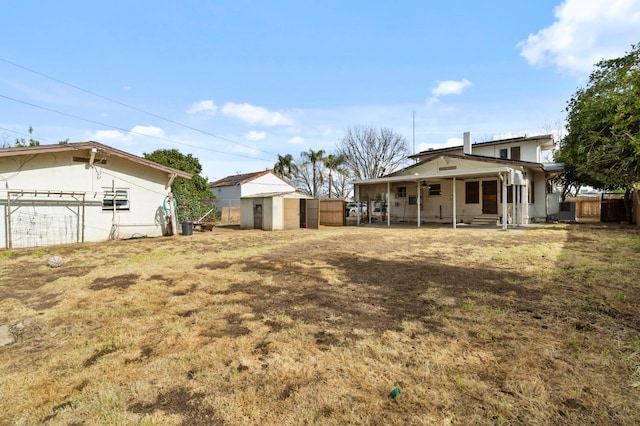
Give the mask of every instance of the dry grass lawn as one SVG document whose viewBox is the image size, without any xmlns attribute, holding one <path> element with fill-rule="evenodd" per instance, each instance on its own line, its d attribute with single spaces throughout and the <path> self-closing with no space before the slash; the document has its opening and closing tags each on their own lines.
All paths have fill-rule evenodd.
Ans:
<svg viewBox="0 0 640 426">
<path fill-rule="evenodd" d="M 351 227 L 274 233 L 222 229 L 186 236 L 21 250 L 0 250 L 0 326 L 7 325 L 16 341 L 0 348 L 0 424 L 111 425 L 304 425 L 385 424 L 389 425 L 512 424 L 640 424 L 640 230 L 636 227 L 578 224 L 546 226 L 526 231 L 492 231 Z M 61 254 L 65 262 L 59 269 L 46 266 L 48 258 L 54 254 Z M 388 396 L 395 386 L 402 391 L 395 399 Z"/>
</svg>

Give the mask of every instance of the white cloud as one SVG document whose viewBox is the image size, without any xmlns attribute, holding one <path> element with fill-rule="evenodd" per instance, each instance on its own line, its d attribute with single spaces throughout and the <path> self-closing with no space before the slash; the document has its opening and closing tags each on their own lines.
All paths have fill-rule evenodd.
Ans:
<svg viewBox="0 0 640 426">
<path fill-rule="evenodd" d="M 270 111 L 263 107 L 251 105 L 247 103 L 235 104 L 237 103 L 228 102 L 222 108 L 222 112 L 227 115 L 237 118 L 251 125 L 276 126 L 290 126 L 294 124 L 294 120 L 281 112 Z"/>
<path fill-rule="evenodd" d="M 212 116 L 216 114 L 218 108 L 212 100 L 202 100 L 192 104 L 190 108 L 187 111 L 187 113 L 192 115 L 196 114 L 201 113 Z"/>
<path fill-rule="evenodd" d="M 299 136 L 296 136 L 291 138 L 287 141 L 291 144 L 296 145 L 300 145 L 304 143 L 304 138 L 303 138 Z"/>
<path fill-rule="evenodd" d="M 130 136 L 119 131 L 115 130 L 99 130 L 90 135 L 90 140 L 91 140 L 107 144 L 121 143 L 130 144 L 131 140 Z"/>
<path fill-rule="evenodd" d="M 437 97 L 442 96 L 455 94 L 456 95 L 462 94 L 463 90 L 473 84 L 467 79 L 464 79 L 460 81 L 448 80 L 440 82 L 437 87 L 432 90 L 432 94 Z"/>
<path fill-rule="evenodd" d="M 152 126 L 145 126 L 137 125 L 132 128 L 131 133 L 138 135 L 142 135 L 147 136 L 164 138 L 165 134 L 164 130 L 158 127 Z"/>
<path fill-rule="evenodd" d="M 158 127 L 152 126 L 147 126 L 135 125 L 128 134 L 117 130 L 98 130 L 90 135 L 90 140 L 92 140 L 110 145 L 116 145 L 120 144 L 125 145 L 132 145 L 134 142 L 134 137 L 144 137 L 146 136 L 160 138 L 164 138 L 165 134 L 164 130 Z"/>
<path fill-rule="evenodd" d="M 238 154 L 254 156 L 258 156 L 262 153 L 261 152 L 254 148 L 253 148 L 246 146 L 238 145 L 234 145 L 231 151 Z"/>
<path fill-rule="evenodd" d="M 430 149 L 438 149 L 450 147 L 461 146 L 463 145 L 463 138 L 448 138 L 445 143 L 420 143 L 416 148 L 418 152 L 426 151 Z"/>
<path fill-rule="evenodd" d="M 516 46 L 521 49 L 521 54 L 532 66 L 547 66 L 552 65 L 563 71 L 581 74 L 590 72 L 596 62 L 621 56 L 640 40 L 640 0 L 566 0 L 554 10 L 556 21 L 548 27 L 542 29 L 535 34 L 530 34 L 527 40 L 521 42 Z"/>
<path fill-rule="evenodd" d="M 428 102 L 429 105 L 439 101 L 439 97 L 443 96 L 452 95 L 458 95 L 462 94 L 464 90 L 472 85 L 471 81 L 464 79 L 459 81 L 453 80 L 448 80 L 442 81 L 431 91 L 432 95 Z"/>
<path fill-rule="evenodd" d="M 256 141 L 264 139 L 266 137 L 266 133 L 263 131 L 256 131 L 252 130 L 244 134 L 244 137 L 249 140 L 253 140 Z"/>
</svg>

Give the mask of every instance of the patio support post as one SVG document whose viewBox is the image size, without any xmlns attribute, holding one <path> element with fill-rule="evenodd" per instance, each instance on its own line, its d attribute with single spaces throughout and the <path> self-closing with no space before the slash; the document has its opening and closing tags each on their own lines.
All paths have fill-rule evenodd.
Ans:
<svg viewBox="0 0 640 426">
<path fill-rule="evenodd" d="M 420 181 L 417 181 L 417 227 L 420 228 L 421 224 L 421 207 L 420 209 L 421 203 L 421 185 Z"/>
<path fill-rule="evenodd" d="M 452 212 L 453 220 L 453 229 L 457 229 L 457 220 L 456 216 L 457 216 L 456 208 L 457 204 L 456 195 L 456 179 L 454 175 L 452 183 L 453 187 L 453 214 Z"/>
<path fill-rule="evenodd" d="M 359 191 L 359 185 L 355 183 L 354 188 L 354 194 L 357 207 L 356 212 L 356 220 L 358 227 L 360 224 L 360 217 L 362 213 L 362 210 L 360 202 Z"/>
<path fill-rule="evenodd" d="M 499 174 L 500 179 L 502 182 L 502 230 L 507 231 L 507 195 L 506 176 L 508 172 L 505 172 L 505 175 Z"/>
<path fill-rule="evenodd" d="M 387 191 L 386 202 L 387 206 L 386 210 L 387 220 L 387 224 L 390 228 L 391 222 L 390 216 L 391 218 L 390 212 L 391 208 L 390 203 L 390 189 L 391 183 L 387 181 Z M 383 203 L 383 207 L 382 208 L 384 212 L 384 204 L 386 203 Z"/>
<path fill-rule="evenodd" d="M 512 227 L 516 227 L 518 222 L 517 205 L 517 197 L 516 186 L 514 182 L 512 182 Z"/>
<path fill-rule="evenodd" d="M 523 217 L 521 221 L 522 224 L 529 224 L 529 182 L 525 178 L 522 191 L 523 195 L 522 196 L 522 206 L 521 210 L 523 214 Z"/>
</svg>

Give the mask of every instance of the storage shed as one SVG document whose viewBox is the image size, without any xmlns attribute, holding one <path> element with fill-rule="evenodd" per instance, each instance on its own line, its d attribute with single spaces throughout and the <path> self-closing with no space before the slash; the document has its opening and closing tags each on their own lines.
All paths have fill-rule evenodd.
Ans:
<svg viewBox="0 0 640 426">
<path fill-rule="evenodd" d="M 240 225 L 242 229 L 261 229 L 266 231 L 283 230 L 290 230 L 304 228 L 319 229 L 319 200 L 299 192 L 286 192 L 284 193 L 275 193 L 255 194 L 241 198 Z"/>
</svg>

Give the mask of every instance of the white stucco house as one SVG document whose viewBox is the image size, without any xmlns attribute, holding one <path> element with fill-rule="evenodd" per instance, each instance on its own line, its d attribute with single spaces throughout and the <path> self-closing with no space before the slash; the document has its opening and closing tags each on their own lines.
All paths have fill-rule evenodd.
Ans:
<svg viewBox="0 0 640 426">
<path fill-rule="evenodd" d="M 240 207 L 240 198 L 258 194 L 294 192 L 296 189 L 291 185 L 276 175 L 270 170 L 233 175 L 208 183 L 215 197 L 216 208 L 220 209 L 230 207 Z"/>
<path fill-rule="evenodd" d="M 373 213 L 366 220 L 380 219 L 390 224 L 394 221 L 415 222 L 418 226 L 427 222 L 450 223 L 455 227 L 460 223 L 500 223 L 505 230 L 508 225 L 518 225 L 544 221 L 559 211 L 559 194 L 553 193 L 549 180 L 562 171 L 562 165 L 542 162 L 543 152 L 554 149 L 554 141 L 552 135 L 521 137 L 485 142 L 471 143 L 470 133 L 465 132 L 462 146 L 423 151 L 408 157 L 415 163 L 399 171 L 377 178 L 354 181 L 354 192 L 356 201 L 370 203 L 368 211 Z"/>
<path fill-rule="evenodd" d="M 101 241 L 120 238 L 150 237 L 170 234 L 172 204 L 170 200 L 171 184 L 175 178 L 191 179 L 190 174 L 107 146 L 94 141 L 86 142 L 26 147 L 0 148 L 0 210 L 3 220 L 0 226 L 0 240 L 5 248 L 30 247 L 89 241 Z"/>
</svg>

